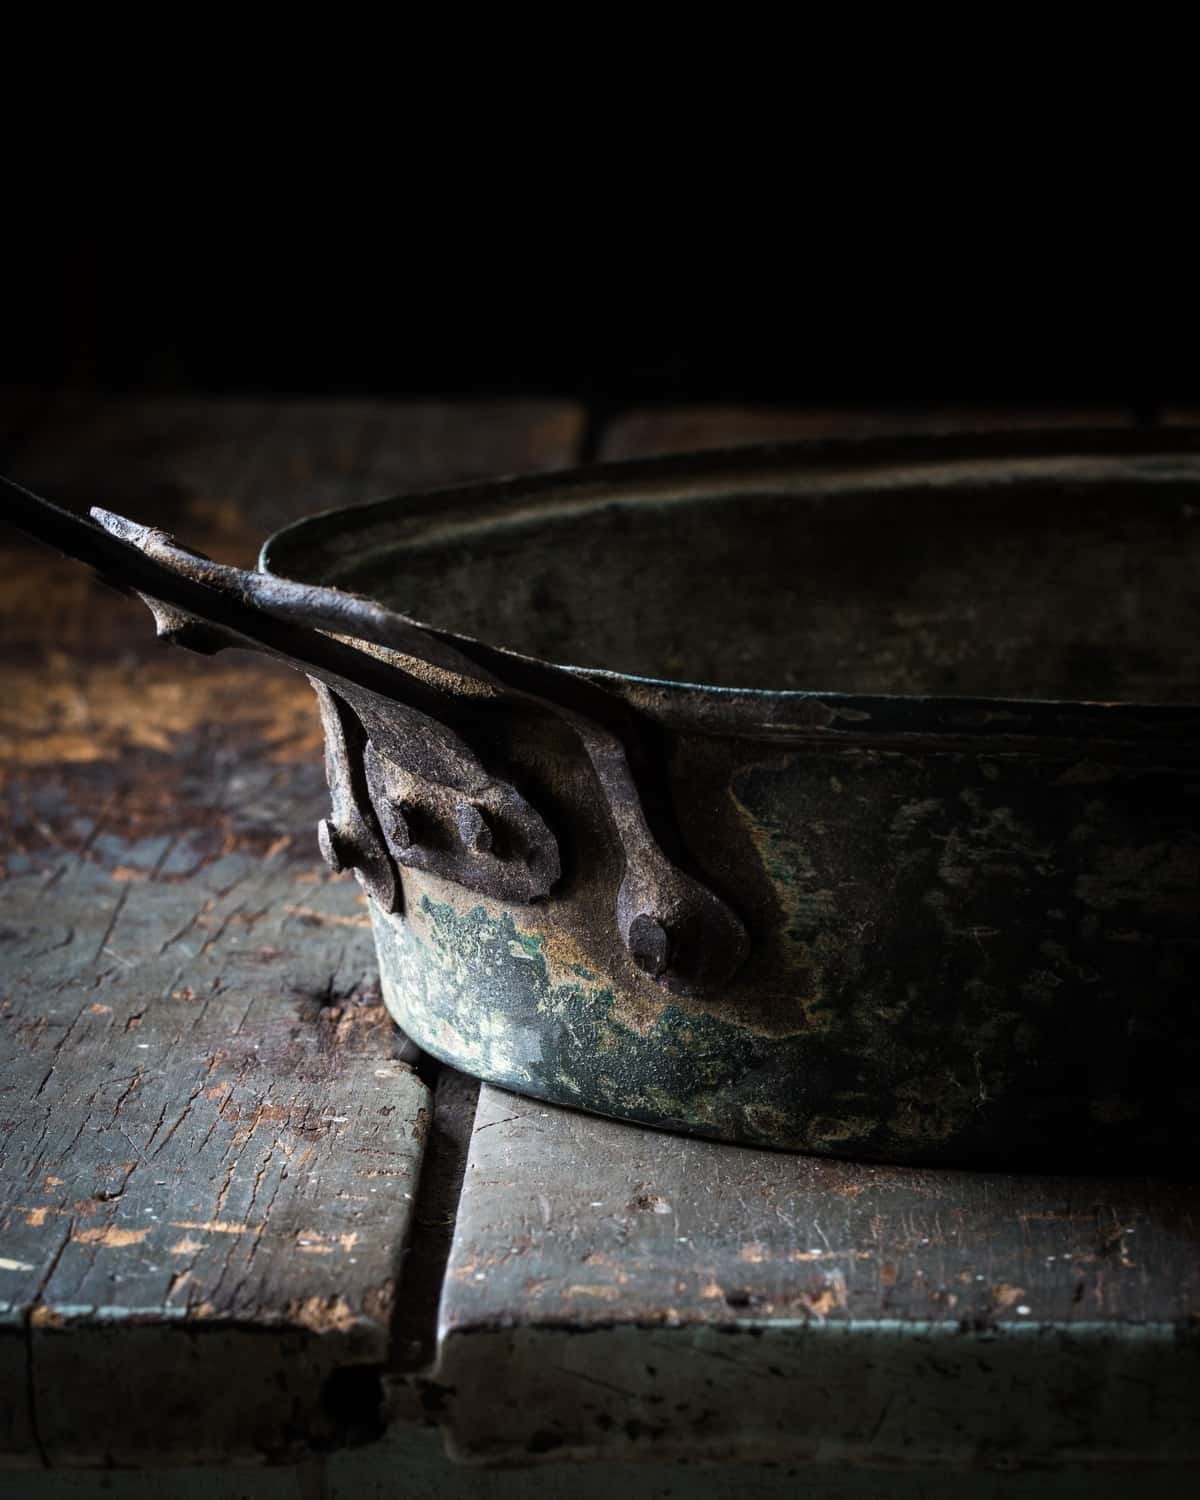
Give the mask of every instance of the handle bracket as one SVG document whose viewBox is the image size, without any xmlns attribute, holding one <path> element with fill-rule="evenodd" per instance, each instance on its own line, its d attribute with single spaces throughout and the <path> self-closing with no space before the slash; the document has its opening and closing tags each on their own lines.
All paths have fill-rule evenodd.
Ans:
<svg viewBox="0 0 1200 1500">
<path fill-rule="evenodd" d="M 526 904 L 548 895 L 561 875 L 556 835 L 490 752 L 480 750 L 480 717 L 517 708 L 550 715 L 569 728 L 586 755 L 626 863 L 612 918 L 633 966 L 668 989 L 690 994 L 727 980 L 745 958 L 749 941 L 741 920 L 709 886 L 668 857 L 656 838 L 630 754 L 639 741 L 638 716 L 624 701 L 580 675 L 440 632 L 355 594 L 219 564 L 182 546 L 165 533 L 96 508 L 92 523 L 0 478 L 14 525 L 74 556 L 147 602 L 162 636 L 204 653 L 235 646 L 260 650 L 305 671 L 317 690 L 326 731 L 332 814 L 318 830 L 322 851 L 333 868 L 351 868 L 386 912 L 399 909 L 399 865 L 425 870 L 496 899 Z"/>
</svg>

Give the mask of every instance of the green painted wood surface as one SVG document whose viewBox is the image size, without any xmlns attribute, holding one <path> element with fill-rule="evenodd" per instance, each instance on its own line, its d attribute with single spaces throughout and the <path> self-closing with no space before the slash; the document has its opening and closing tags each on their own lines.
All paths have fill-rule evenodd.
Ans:
<svg viewBox="0 0 1200 1500">
<path fill-rule="evenodd" d="M 566 1111 L 483 1088 L 442 1303 L 438 1382 L 449 1391 L 446 1420 L 455 1452 L 477 1461 L 674 1456 L 977 1469 L 1200 1461 L 1200 1258 L 1196 1254 L 1200 1194 L 1194 1186 L 1149 1180 L 1023 1176 L 865 1166 L 694 1141 Z"/>
</svg>

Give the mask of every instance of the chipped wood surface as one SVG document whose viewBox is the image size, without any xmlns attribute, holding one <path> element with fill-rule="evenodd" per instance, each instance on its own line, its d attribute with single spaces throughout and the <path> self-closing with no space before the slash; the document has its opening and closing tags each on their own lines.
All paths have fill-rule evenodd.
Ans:
<svg viewBox="0 0 1200 1500">
<path fill-rule="evenodd" d="M 524 1308 L 527 1321 L 585 1328 L 612 1324 L 759 1328 L 764 1322 L 940 1324 L 987 1333 L 998 1326 L 1085 1329 L 1106 1325 L 1175 1331 L 1200 1318 L 1200 1257 L 1179 1254 L 1200 1235 L 1200 1193 L 1187 1184 L 1149 1179 L 1025 1175 L 879 1166 L 704 1142 L 590 1117 L 487 1087 L 480 1097 L 442 1320 L 443 1335 L 495 1321 L 498 1310 Z"/>
<path fill-rule="evenodd" d="M 317 714 L 306 681 L 276 663 L 239 654 L 212 662 L 158 645 L 142 605 L 114 596 L 79 567 L 6 536 L 0 554 L 3 694 L 0 698 L 2 992 L 0 996 L 0 1443 L 11 1460 L 142 1463 L 152 1456 L 281 1458 L 371 1427 L 428 1118 L 429 1099 L 380 1003 L 371 934 L 356 884 L 327 878 L 311 832 L 326 805 Z M 3 434 L 7 470 L 66 504 L 106 503 L 228 561 L 250 564 L 265 533 L 301 513 L 398 489 L 568 460 L 575 446 L 579 415 L 566 405 L 394 406 L 378 403 L 124 402 L 76 398 L 41 413 L 9 404 Z"/>
<path fill-rule="evenodd" d="M 1190 1185 L 1147 1180 L 1023 1176 L 858 1165 L 695 1141 L 573 1113 L 484 1087 L 481 1093 L 441 1310 L 439 1384 L 450 1392 L 446 1418 L 456 1452 L 480 1461 L 686 1455 L 711 1458 L 980 1467 L 1199 1460 L 1200 1320 L 1200 1194 Z M 491 1372 L 507 1369 L 502 1392 Z"/>
</svg>

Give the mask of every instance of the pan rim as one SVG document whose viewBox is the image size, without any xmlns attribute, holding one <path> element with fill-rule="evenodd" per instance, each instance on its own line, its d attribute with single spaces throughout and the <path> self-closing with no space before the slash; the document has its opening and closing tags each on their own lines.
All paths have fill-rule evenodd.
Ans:
<svg viewBox="0 0 1200 1500">
<path fill-rule="evenodd" d="M 637 499 L 691 499 L 735 485 L 806 487 L 824 493 L 959 482 L 971 476 L 995 484 L 1052 473 L 1064 478 L 1141 477 L 1159 484 L 1200 480 L 1200 426 L 1082 427 L 808 440 L 585 465 L 438 487 L 315 512 L 282 528 L 264 541 L 257 566 L 267 574 L 315 582 L 299 560 L 316 556 L 323 544 L 405 516 L 414 522 L 435 509 L 442 522 L 442 536 L 535 521 L 562 509 L 579 512 Z M 540 658 L 430 622 L 416 622 L 437 639 L 594 682 L 670 727 L 775 741 L 825 739 L 872 743 L 896 737 L 972 743 L 1058 740 L 1200 746 L 1200 702 L 1166 703 L 982 695 L 845 693 L 834 689 L 784 689 L 713 685 Z M 420 533 L 413 545 L 427 545 L 429 533 Z"/>
</svg>

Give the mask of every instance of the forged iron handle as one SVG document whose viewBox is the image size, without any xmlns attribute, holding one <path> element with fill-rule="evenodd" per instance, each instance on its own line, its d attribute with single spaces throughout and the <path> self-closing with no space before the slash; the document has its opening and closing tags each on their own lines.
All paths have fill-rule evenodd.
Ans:
<svg viewBox="0 0 1200 1500">
<path fill-rule="evenodd" d="M 334 867 L 351 864 L 385 909 L 393 909 L 399 890 L 378 874 L 390 854 L 501 898 L 528 901 L 546 894 L 560 875 L 556 842 L 540 816 L 513 786 L 487 774 L 478 758 L 447 722 L 463 717 L 462 683 L 470 683 L 470 695 L 548 713 L 570 727 L 589 759 L 626 862 L 614 914 L 622 942 L 639 969 L 668 988 L 690 993 L 724 981 L 739 967 L 749 944 L 738 916 L 709 887 L 669 859 L 653 835 L 629 756 L 629 710 L 598 685 L 553 667 L 466 641 L 467 652 L 417 622 L 354 594 L 219 564 L 180 545 L 168 534 L 94 507 L 89 521 L 0 476 L 8 520 L 19 529 L 96 569 L 104 578 L 143 597 L 155 616 L 159 634 L 206 653 L 231 645 L 256 647 L 298 666 L 353 709 L 367 736 L 350 748 L 357 735 L 335 703 L 321 697 L 328 741 L 343 743 L 343 759 L 362 760 L 369 785 L 342 786 L 330 763 L 331 788 L 346 810 L 341 829 L 323 828 L 321 846 Z M 440 868 L 436 856 L 383 834 L 371 812 L 372 788 L 385 797 L 387 777 L 370 771 L 372 745 L 391 764 L 446 789 L 455 801 L 462 842 L 451 869 Z M 472 835 L 461 819 L 482 818 L 481 807 L 503 817 L 524 852 L 524 863 L 494 859 L 488 839 Z M 405 822 L 399 807 L 385 810 L 389 825 Z M 386 649 L 386 659 L 342 637 Z M 352 800 L 361 815 L 356 833 L 348 810 Z M 434 674 L 410 672 L 397 656 Z M 442 686 L 437 677 L 444 672 L 459 680 Z"/>
<path fill-rule="evenodd" d="M 393 692 L 402 678 L 405 691 L 429 703 L 445 695 L 425 681 L 331 636 L 347 635 L 389 648 L 492 689 L 499 687 L 491 674 L 408 619 L 356 595 L 221 564 L 182 546 L 166 533 L 95 507 L 89 519 L 59 506 L 0 475 L 4 519 L 22 532 L 89 566 L 114 585 L 182 611 L 209 626 L 233 631 L 247 642 L 288 657 L 302 667 L 332 672 L 377 691 L 389 675 Z M 204 649 L 196 634 L 186 644 Z"/>
<path fill-rule="evenodd" d="M 385 911 L 398 909 L 401 889 L 395 863 L 412 864 L 506 899 L 526 902 L 546 894 L 560 874 L 557 842 L 540 815 L 508 780 L 492 774 L 455 726 L 475 728 L 481 699 L 499 701 L 503 693 L 490 674 L 430 638 L 417 626 L 364 599 L 222 565 L 186 549 L 165 533 L 96 509 L 92 521 L 54 505 L 9 480 L 0 480 L 4 516 L 21 530 L 85 563 L 126 592 L 138 593 L 151 610 L 160 636 L 208 655 L 230 646 L 257 649 L 305 672 L 317 690 L 326 737 L 326 765 L 334 811 L 318 830 L 322 850 L 332 867 L 349 867 Z M 381 825 L 394 826 L 399 809 L 374 798 L 366 776 L 368 759 L 395 778 L 422 786 L 436 821 L 469 810 L 505 831 L 505 857 L 458 842 L 419 842 L 398 860 Z M 372 651 L 369 637 L 380 637 L 391 649 Z M 453 690 L 463 678 L 470 678 L 469 696 Z M 357 637 L 349 642 L 328 631 L 339 627 Z"/>
<path fill-rule="evenodd" d="M 498 685 L 490 674 L 413 621 L 362 596 L 326 586 L 307 584 L 258 571 L 218 563 L 181 545 L 169 534 L 94 506 L 90 514 L 105 532 L 130 544 L 142 554 L 180 575 L 234 597 L 274 620 L 311 630 L 348 636 L 394 650 L 491 688 Z"/>
</svg>

